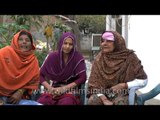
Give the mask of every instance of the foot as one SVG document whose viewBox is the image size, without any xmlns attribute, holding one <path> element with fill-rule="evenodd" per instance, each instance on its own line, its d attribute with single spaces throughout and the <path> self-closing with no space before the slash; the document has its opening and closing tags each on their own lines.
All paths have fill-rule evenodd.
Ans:
<svg viewBox="0 0 160 120">
<path fill-rule="evenodd" d="M 143 100 L 141 95 L 139 95 L 139 97 L 138 95 L 136 99 L 137 105 L 144 105 L 144 100 Z"/>
</svg>

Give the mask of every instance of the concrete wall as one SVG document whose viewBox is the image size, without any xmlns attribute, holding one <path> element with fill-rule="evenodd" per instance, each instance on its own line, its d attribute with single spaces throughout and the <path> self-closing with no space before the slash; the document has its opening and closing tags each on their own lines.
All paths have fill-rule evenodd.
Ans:
<svg viewBox="0 0 160 120">
<path fill-rule="evenodd" d="M 144 93 L 149 91 L 159 83 L 160 83 L 160 15 L 132 15 L 129 19 L 128 43 L 128 47 L 136 51 L 135 53 L 136 53 L 141 61 L 148 76 L 148 83 L 146 87 L 139 90 L 143 93 Z M 155 97 L 158 99 L 160 99 L 160 95 L 159 95 Z"/>
</svg>

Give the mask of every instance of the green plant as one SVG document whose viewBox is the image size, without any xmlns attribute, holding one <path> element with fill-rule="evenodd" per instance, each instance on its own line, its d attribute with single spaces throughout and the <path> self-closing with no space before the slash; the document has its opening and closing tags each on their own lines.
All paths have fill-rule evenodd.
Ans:
<svg viewBox="0 0 160 120">
<path fill-rule="evenodd" d="M 4 47 L 8 45 L 10 45 L 11 40 L 15 33 L 17 33 L 19 30 L 24 29 L 28 30 L 28 25 L 19 25 L 15 23 L 3 23 L 5 24 L 0 24 L 0 39 L 1 37 L 0 44 L 0 48 Z"/>
<path fill-rule="evenodd" d="M 48 53 L 46 48 L 45 48 L 41 51 L 36 51 L 35 54 L 38 60 L 39 64 L 40 68 L 41 67 Z"/>
<path fill-rule="evenodd" d="M 44 21 L 42 17 L 42 15 L 12 15 L 9 17 L 19 25 L 27 25 L 29 29 L 34 26 L 36 29 L 39 29 Z"/>
<path fill-rule="evenodd" d="M 20 30 L 24 29 L 26 30 L 30 30 L 31 27 L 36 27 L 34 28 L 39 29 L 41 27 L 41 23 L 45 22 L 44 21 L 41 15 L 12 15 L 8 17 L 13 21 L 15 22 L 11 23 L 6 23 L 0 24 L 0 39 L 1 37 L 0 44 L 0 48 L 4 47 L 11 44 L 10 43 L 10 42 L 15 33 L 16 33 Z"/>
</svg>

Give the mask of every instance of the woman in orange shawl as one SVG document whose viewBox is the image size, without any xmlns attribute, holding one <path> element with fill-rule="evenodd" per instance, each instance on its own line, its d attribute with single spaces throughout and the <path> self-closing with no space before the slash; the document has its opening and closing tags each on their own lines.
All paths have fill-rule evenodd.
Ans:
<svg viewBox="0 0 160 120">
<path fill-rule="evenodd" d="M 11 42 L 11 45 L 9 46 L 3 47 L 5 48 L 0 49 L 0 99 L 6 104 L 10 103 L 11 104 L 23 104 L 24 102 L 28 103 L 24 100 L 24 101 L 21 99 L 25 98 L 25 100 L 27 96 L 31 94 L 32 90 L 38 89 L 39 81 L 39 66 L 38 61 L 35 55 L 34 54 L 35 49 L 35 45 L 34 45 L 31 33 L 27 32 L 29 31 L 22 30 L 21 31 L 15 34 Z M 33 101 L 33 103 L 30 101 L 31 104 L 39 104 Z"/>
</svg>

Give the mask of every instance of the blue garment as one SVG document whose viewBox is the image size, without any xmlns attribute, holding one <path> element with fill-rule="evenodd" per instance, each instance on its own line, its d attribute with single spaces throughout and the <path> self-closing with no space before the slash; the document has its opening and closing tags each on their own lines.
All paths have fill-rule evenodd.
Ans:
<svg viewBox="0 0 160 120">
<path fill-rule="evenodd" d="M 0 96 L 0 98 L 4 103 L 4 105 L 43 105 L 33 100 L 30 100 L 22 99 L 18 102 L 20 103 L 14 104 L 8 104 L 7 101 L 8 98 L 3 96 L 4 97 Z"/>
<path fill-rule="evenodd" d="M 21 102 L 18 103 L 18 105 L 43 105 L 33 100 L 29 100 L 23 99 L 19 101 Z"/>
</svg>

